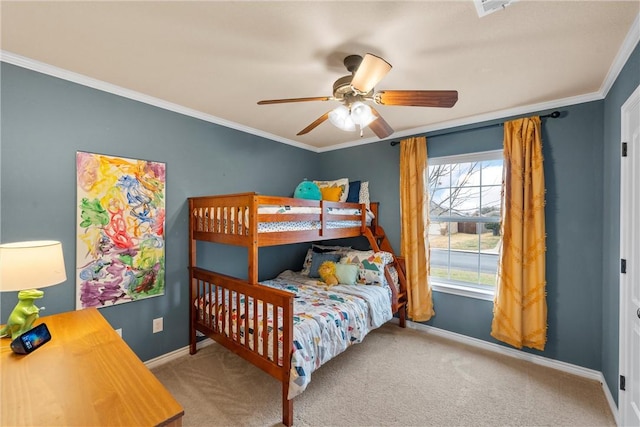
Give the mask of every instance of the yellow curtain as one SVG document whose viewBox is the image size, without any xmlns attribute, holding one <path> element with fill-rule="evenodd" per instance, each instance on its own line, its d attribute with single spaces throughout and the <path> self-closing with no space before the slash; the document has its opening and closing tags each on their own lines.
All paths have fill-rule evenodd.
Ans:
<svg viewBox="0 0 640 427">
<path fill-rule="evenodd" d="M 538 116 L 504 122 L 504 164 L 502 226 L 502 246 L 500 258 L 491 335 L 495 338 L 518 348 L 525 346 L 544 351 L 546 340 L 547 318 L 545 268 L 545 257 L 546 245 L 544 208 L 545 202 L 545 194 L 541 132 L 541 122 Z"/>
<path fill-rule="evenodd" d="M 401 253 L 406 263 L 406 274 L 408 293 L 408 316 L 415 321 L 428 321 L 434 314 L 431 288 L 428 281 L 429 271 L 428 214 L 428 192 L 426 187 L 427 171 L 427 150 L 425 137 L 416 137 L 402 140 L 400 150 L 400 196 L 401 218 Z"/>
</svg>

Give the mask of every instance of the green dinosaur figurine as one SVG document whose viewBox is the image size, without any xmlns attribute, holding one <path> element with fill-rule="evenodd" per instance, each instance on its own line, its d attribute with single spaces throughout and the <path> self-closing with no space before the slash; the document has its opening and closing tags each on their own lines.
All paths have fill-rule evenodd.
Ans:
<svg viewBox="0 0 640 427">
<path fill-rule="evenodd" d="M 36 289 L 32 289 L 30 290 L 23 290 L 18 292 L 18 303 L 10 315 L 6 324 L 0 331 L 0 337 L 6 337 L 10 335 L 13 340 L 23 333 L 31 329 L 34 322 L 39 316 L 40 308 L 34 305 L 34 300 L 44 297 L 44 292 Z"/>
</svg>

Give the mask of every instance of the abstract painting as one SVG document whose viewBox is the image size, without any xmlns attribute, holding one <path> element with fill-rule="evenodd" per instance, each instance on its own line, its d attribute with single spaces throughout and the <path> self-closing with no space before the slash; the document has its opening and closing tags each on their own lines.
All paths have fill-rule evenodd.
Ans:
<svg viewBox="0 0 640 427">
<path fill-rule="evenodd" d="M 166 168 L 165 163 L 124 158 L 78 151 L 76 156 L 77 178 L 77 221 L 76 308 L 103 307 L 163 295 L 165 288 L 165 241 L 164 237 Z"/>
</svg>

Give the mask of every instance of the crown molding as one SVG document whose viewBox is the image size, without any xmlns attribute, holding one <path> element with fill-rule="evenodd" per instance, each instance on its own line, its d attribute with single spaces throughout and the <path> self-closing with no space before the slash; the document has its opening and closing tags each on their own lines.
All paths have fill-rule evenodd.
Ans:
<svg viewBox="0 0 640 427">
<path fill-rule="evenodd" d="M 600 89 L 603 98 L 605 98 L 633 51 L 640 41 L 640 12 L 636 17 L 619 50 Z"/>
<path fill-rule="evenodd" d="M 374 138 L 370 138 L 346 143 L 318 149 L 318 152 L 324 152 L 339 149 L 353 147 L 370 143 L 396 140 L 399 138 L 420 135 L 438 131 L 451 129 L 457 127 L 471 125 L 493 120 L 525 115 L 529 114 L 578 104 L 603 99 L 604 97 L 600 91 L 587 94 L 560 99 L 546 102 L 507 109 L 492 112 L 439 123 L 427 126 L 400 131 L 393 134 L 393 138 L 389 138 L 383 141 Z"/>
<path fill-rule="evenodd" d="M 44 63 L 6 51 L 0 50 L 0 61 L 18 66 L 85 86 L 140 102 L 236 130 L 317 153 L 326 152 L 373 143 L 385 142 L 373 137 L 320 148 L 305 144 L 233 122 L 170 102 L 99 80 Z M 640 12 L 633 23 L 611 66 L 605 79 L 597 92 L 535 104 L 506 109 L 469 117 L 406 130 L 394 133 L 394 139 L 422 134 L 499 119 L 529 114 L 536 112 L 604 99 L 613 85 L 633 51 L 640 41 Z"/>
<path fill-rule="evenodd" d="M 470 125 L 503 118 L 525 115 L 537 112 L 604 99 L 613 85 L 633 51 L 640 41 L 640 12 L 636 17 L 621 46 L 600 88 L 597 92 L 540 103 L 496 111 L 489 113 L 473 116 L 461 119 L 443 122 L 432 125 L 407 130 L 394 133 L 393 137 L 385 141 L 397 140 L 402 137 L 408 137 L 463 126 Z M 375 138 L 369 138 L 318 149 L 318 152 L 323 152 L 352 147 L 381 141 Z"/>
<path fill-rule="evenodd" d="M 240 131 L 307 150 L 317 151 L 316 147 L 304 144 L 253 128 L 249 127 L 211 115 L 138 92 L 67 70 L 0 49 L 0 61 L 68 81 L 81 85 L 167 110 Z"/>
</svg>

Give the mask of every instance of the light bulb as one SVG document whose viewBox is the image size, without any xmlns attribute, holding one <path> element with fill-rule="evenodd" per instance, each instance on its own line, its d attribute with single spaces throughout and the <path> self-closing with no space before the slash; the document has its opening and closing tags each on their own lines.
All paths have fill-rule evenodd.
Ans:
<svg viewBox="0 0 640 427">
<path fill-rule="evenodd" d="M 332 110 L 329 114 L 329 119 L 332 124 L 338 128 L 345 131 L 355 131 L 355 124 L 351 116 L 348 108 L 344 106 L 340 106 Z"/>
<path fill-rule="evenodd" d="M 362 128 L 367 126 L 377 118 L 372 112 L 371 108 L 367 105 L 359 101 L 355 101 L 351 106 L 351 117 L 354 123 L 358 124 Z"/>
</svg>

